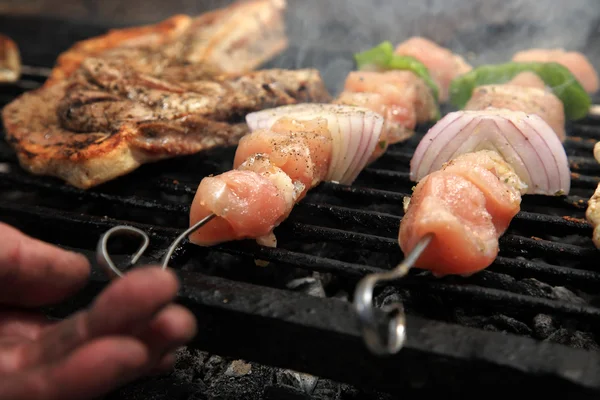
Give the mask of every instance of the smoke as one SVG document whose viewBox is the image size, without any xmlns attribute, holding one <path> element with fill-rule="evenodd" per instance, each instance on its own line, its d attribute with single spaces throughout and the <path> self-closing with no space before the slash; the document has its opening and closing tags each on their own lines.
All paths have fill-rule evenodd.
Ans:
<svg viewBox="0 0 600 400">
<path fill-rule="evenodd" d="M 288 8 L 286 14 L 287 28 L 291 44 L 289 51 L 271 62 L 269 66 L 288 68 L 319 68 L 331 91 L 336 92 L 353 66 L 352 54 L 389 39 L 394 45 L 414 35 L 424 36 L 464 56 L 474 65 L 508 61 L 516 51 L 534 47 L 561 47 L 584 52 L 600 70 L 600 0 L 287 0 Z M 105 0 L 101 2 L 69 0 L 70 7 L 59 7 L 60 0 L 0 1 L 0 10 L 13 8 L 22 3 L 26 3 L 22 10 L 36 10 L 46 15 L 56 15 L 64 18 L 94 20 L 124 26 L 155 22 L 177 13 L 197 15 L 212 9 L 224 7 L 237 0 L 133 0 L 126 2 L 119 0 Z"/>
<path fill-rule="evenodd" d="M 366 49 L 384 40 L 390 40 L 394 45 L 414 35 L 424 36 L 464 56 L 474 65 L 508 61 L 516 51 L 536 47 L 560 47 L 584 52 L 595 66 L 600 67 L 600 0 L 594 0 L 397 0 L 288 0 L 287 24 L 291 47 L 290 52 L 277 61 L 278 66 L 301 68 L 312 67 L 320 69 L 330 88 L 335 92 L 339 90 L 345 76 L 353 68 L 352 53 Z"/>
</svg>

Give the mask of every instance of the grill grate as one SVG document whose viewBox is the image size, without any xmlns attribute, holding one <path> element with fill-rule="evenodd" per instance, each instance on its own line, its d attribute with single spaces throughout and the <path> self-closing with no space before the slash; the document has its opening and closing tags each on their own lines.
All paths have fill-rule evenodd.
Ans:
<svg viewBox="0 0 600 400">
<path fill-rule="evenodd" d="M 396 240 L 402 212 L 402 200 L 414 184 L 408 180 L 408 167 L 411 155 L 426 127 L 408 143 L 392 146 L 383 158 L 364 171 L 353 187 L 324 183 L 310 193 L 276 231 L 280 243 L 276 249 L 261 247 L 249 241 L 229 243 L 206 249 L 185 244 L 176 254 L 171 265 L 181 274 L 184 284 L 180 300 L 196 312 L 202 329 L 195 344 L 206 350 L 313 373 L 352 383 L 359 382 L 389 391 L 399 391 L 418 380 L 454 388 L 470 384 L 519 382 L 553 391 L 576 383 L 581 388 L 600 390 L 600 360 L 596 336 L 600 326 L 600 310 L 596 294 L 600 292 L 600 273 L 595 269 L 597 253 L 590 240 L 592 229 L 584 219 L 586 203 L 599 181 L 600 165 L 591 157 L 594 141 L 600 138 L 600 119 L 591 118 L 568 126 L 570 136 L 565 144 L 573 174 L 572 195 L 561 198 L 525 196 L 521 210 L 500 243 L 501 254 L 490 268 L 470 278 L 435 279 L 420 271 L 412 271 L 407 278 L 379 290 L 377 304 L 385 303 L 389 297 L 400 296 L 407 306 L 409 338 L 405 349 L 396 356 L 383 359 L 370 356 L 364 347 L 349 303 L 335 298 L 351 293 L 357 281 L 366 274 L 391 268 L 403 258 Z M 165 247 L 186 225 L 190 201 L 202 176 L 230 169 L 234 149 L 216 149 L 200 155 L 144 166 L 130 175 L 85 192 L 51 178 L 29 175 L 20 169 L 11 150 L 3 141 L 0 147 L 0 218 L 39 238 L 83 252 L 91 258 L 99 235 L 114 225 L 125 223 L 148 231 L 152 243 L 143 261 L 158 262 Z M 540 315 L 549 315 L 555 322 L 589 338 L 586 345 L 567 340 L 541 339 L 531 326 Z M 326 298 L 316 298 L 286 288 L 291 277 L 314 272 L 328 281 Z M 24 78 L 15 85 L 0 88 L 0 107 L 25 90 L 41 85 L 45 77 L 35 68 L 27 68 Z M 61 315 L 85 304 L 107 282 L 96 270 L 89 287 L 78 300 L 55 312 Z M 474 324 L 477 319 L 509 321 L 508 334 L 492 331 L 489 323 Z M 276 263 L 266 268 L 254 267 L 254 258 Z M 127 247 L 118 250 L 125 255 Z"/>
</svg>

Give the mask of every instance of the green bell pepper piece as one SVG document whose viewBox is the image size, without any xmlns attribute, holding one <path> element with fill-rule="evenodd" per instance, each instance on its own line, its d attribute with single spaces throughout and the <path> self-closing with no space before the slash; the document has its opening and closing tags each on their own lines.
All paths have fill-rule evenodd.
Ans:
<svg viewBox="0 0 600 400">
<path fill-rule="evenodd" d="M 529 71 L 537 74 L 563 103 L 566 119 L 577 120 L 585 117 L 591 105 L 591 98 L 578 81 L 566 67 L 554 62 L 509 62 L 501 64 L 480 66 L 465 74 L 454 79 L 450 86 L 450 103 L 456 107 L 462 109 L 470 99 L 474 89 L 478 86 L 493 84 L 502 84 L 509 81 L 521 72 Z"/>
</svg>

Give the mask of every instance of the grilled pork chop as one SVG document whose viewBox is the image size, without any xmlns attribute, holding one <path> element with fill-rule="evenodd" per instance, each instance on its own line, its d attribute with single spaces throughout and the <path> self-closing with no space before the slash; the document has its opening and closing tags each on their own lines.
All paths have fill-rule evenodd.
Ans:
<svg viewBox="0 0 600 400">
<path fill-rule="evenodd" d="M 176 59 L 182 65 L 197 64 L 212 65 L 211 69 L 216 72 L 241 73 L 251 71 L 287 47 L 287 42 L 283 13 L 286 7 L 286 0 L 241 0 L 229 6 L 206 13 L 194 18 L 184 15 L 177 15 L 153 25 L 111 30 L 104 35 L 79 42 L 58 57 L 56 65 L 45 85 L 49 87 L 71 76 L 88 57 L 106 56 L 114 49 L 118 51 L 113 56 L 124 58 L 132 67 L 137 66 L 150 74 L 148 67 L 160 67 L 161 63 L 152 62 L 156 57 L 140 62 L 138 50 L 148 55 L 156 51 L 163 52 L 167 49 L 169 61 Z"/>
<path fill-rule="evenodd" d="M 70 79 L 22 95 L 4 108 L 3 117 L 8 141 L 16 151 L 22 167 L 34 174 L 55 176 L 79 188 L 86 189 L 131 172 L 142 164 L 182 155 L 192 154 L 210 147 L 235 144 L 249 131 L 243 119 L 248 112 L 299 102 L 328 102 L 331 98 L 317 70 L 263 70 L 235 76 L 223 75 L 205 81 L 173 82 L 138 73 L 131 69 L 119 69 L 94 58 L 85 60 L 80 70 Z"/>
<path fill-rule="evenodd" d="M 7 140 L 17 152 L 22 167 L 34 174 L 54 176 L 80 188 L 89 188 L 128 173 L 145 163 L 193 153 L 216 146 L 234 145 L 248 130 L 243 119 L 248 112 L 299 102 L 329 102 L 330 97 L 317 70 L 286 71 L 282 70 L 250 71 L 285 48 L 287 44 L 283 15 L 286 4 L 284 0 L 247 0 L 194 18 L 178 15 L 155 25 L 111 31 L 105 35 L 80 42 L 60 56 L 50 78 L 42 88 L 22 95 L 4 108 L 3 117 Z"/>
</svg>

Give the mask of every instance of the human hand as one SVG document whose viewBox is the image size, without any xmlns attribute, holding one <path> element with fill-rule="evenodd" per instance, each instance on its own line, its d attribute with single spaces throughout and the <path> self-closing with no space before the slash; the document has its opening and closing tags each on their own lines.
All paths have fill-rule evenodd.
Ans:
<svg viewBox="0 0 600 400">
<path fill-rule="evenodd" d="M 0 399 L 13 400 L 52 400 L 85 399 L 100 396 L 128 382 L 144 375 L 167 370 L 174 362 L 174 350 L 193 338 L 196 332 L 196 323 L 192 314 L 184 307 L 172 303 L 178 289 L 178 282 L 174 273 L 155 267 L 136 269 L 110 284 L 87 310 L 79 311 L 67 319 L 57 322 L 50 321 L 34 311 L 34 307 L 56 303 L 73 294 L 84 286 L 89 275 L 90 265 L 84 256 L 63 250 L 27 236 L 10 226 L 0 223 L 0 331 Z"/>
</svg>

